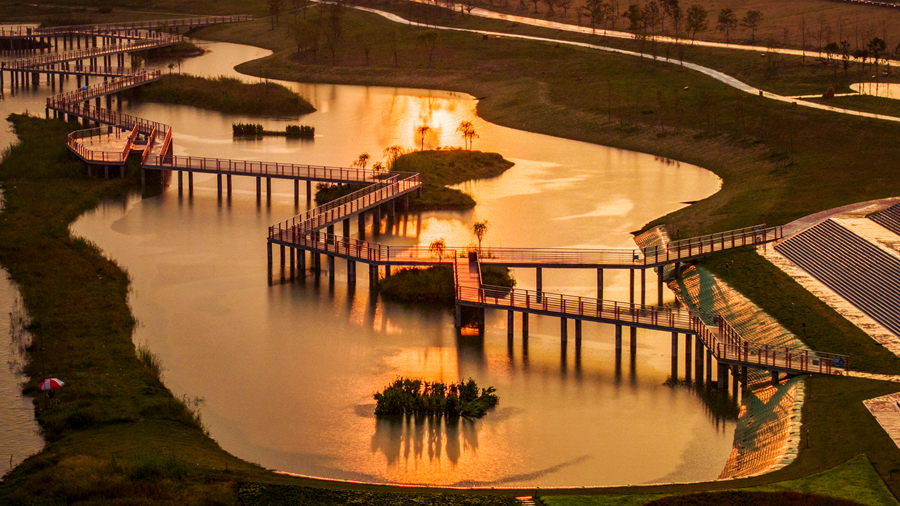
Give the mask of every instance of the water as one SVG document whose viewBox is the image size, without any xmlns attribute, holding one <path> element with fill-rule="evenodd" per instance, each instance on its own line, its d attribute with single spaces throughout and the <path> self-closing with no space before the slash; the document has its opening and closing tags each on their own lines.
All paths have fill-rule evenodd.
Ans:
<svg viewBox="0 0 900 506">
<path fill-rule="evenodd" d="M 73 224 L 73 231 L 95 242 L 133 276 L 132 308 L 139 322 L 134 341 L 147 343 L 163 360 L 165 382 L 176 394 L 204 397 L 202 412 L 214 438 L 228 451 L 269 468 L 310 475 L 370 481 L 471 486 L 581 486 L 713 479 L 720 473 L 731 447 L 734 423 L 715 418 L 691 390 L 664 386 L 670 372 L 669 335 L 640 330 L 634 361 L 627 350 L 616 368 L 612 326 L 586 323 L 581 347 L 560 344 L 558 319 L 532 317 L 529 341 L 506 342 L 506 313 L 488 313 L 485 337 L 456 336 L 450 310 L 410 308 L 370 298 L 364 268 L 354 289 L 347 288 L 345 263 L 338 260 L 333 284 L 328 274 L 294 283 L 266 282 L 265 228 L 308 207 L 304 200 L 295 209 L 291 182 L 273 181 L 273 200 L 256 205 L 254 180 L 235 177 L 232 199 L 217 200 L 215 176 L 196 175 L 194 196 L 179 196 L 174 186 L 157 197 L 106 203 Z M 517 164 L 499 178 L 462 185 L 480 203 L 473 211 L 425 213 L 404 218 L 382 241 L 393 244 L 427 244 L 441 236 L 450 245 L 475 243 L 470 224 L 486 219 L 492 224 L 484 245 L 500 247 L 633 247 L 629 233 L 652 219 L 717 191 L 720 182 L 713 174 L 693 166 L 667 164 L 650 156 L 503 128 L 476 118 L 474 99 L 461 94 L 418 90 L 294 84 L 319 110 L 302 118 L 252 118 L 157 104 L 124 104 L 124 112 L 174 125 L 176 153 L 345 166 L 366 150 L 377 160 L 386 145 L 418 146 L 417 125 L 431 126 L 426 147 L 463 145 L 454 131 L 462 119 L 472 120 L 479 134 L 474 148 L 499 152 Z M 400 375 L 447 381 L 470 377 L 497 388 L 501 406 L 479 421 L 376 420 L 372 394 Z M 232 140 L 230 124 L 238 121 L 263 123 L 270 130 L 291 122 L 315 126 L 317 137 L 312 143 L 272 137 L 250 142 Z M 181 71 L 219 75 L 261 50 L 225 44 L 210 44 L 211 54 L 184 63 Z M 588 296 L 596 294 L 594 271 L 544 271 L 544 289 Z M 627 272 L 607 272 L 605 294 L 609 299 L 628 300 Z M 520 287 L 534 287 L 534 270 L 515 271 Z M 647 300 L 657 300 L 651 271 Z"/>
</svg>

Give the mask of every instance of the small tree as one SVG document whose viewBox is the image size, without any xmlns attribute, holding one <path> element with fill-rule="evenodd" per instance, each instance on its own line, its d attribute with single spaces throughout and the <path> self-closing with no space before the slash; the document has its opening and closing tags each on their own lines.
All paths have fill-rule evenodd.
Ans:
<svg viewBox="0 0 900 506">
<path fill-rule="evenodd" d="M 762 12 L 758 10 L 749 10 L 746 14 L 741 21 L 741 26 L 751 30 L 751 43 L 755 43 L 755 31 L 759 26 L 761 22 L 762 18 Z"/>
<path fill-rule="evenodd" d="M 843 60 L 843 68 L 846 77 L 849 68 L 850 54 L 850 43 L 844 39 L 840 44 L 841 56 Z M 897 47 L 900 48 L 900 46 Z"/>
<path fill-rule="evenodd" d="M 431 242 L 429 246 L 429 251 L 432 255 L 437 257 L 439 262 L 441 261 L 443 256 L 445 252 L 446 246 L 443 238 L 440 238 Z"/>
<path fill-rule="evenodd" d="M 436 30 L 426 30 L 418 34 L 417 38 L 420 44 L 426 49 L 428 56 L 428 64 L 430 68 L 433 60 L 433 54 L 439 42 L 440 38 L 439 32 Z"/>
<path fill-rule="evenodd" d="M 481 247 L 483 239 L 490 227 L 488 220 L 485 220 L 481 222 L 477 222 L 473 224 L 473 232 L 476 236 L 478 243 L 479 255 L 481 252 Z"/>
<path fill-rule="evenodd" d="M 691 38 L 692 46 L 695 39 L 696 33 L 705 31 L 708 27 L 708 13 L 704 7 L 695 4 L 690 7 L 687 12 L 686 25 L 686 30 L 691 33 Z"/>
<path fill-rule="evenodd" d="M 271 22 L 272 30 L 274 30 L 278 25 L 278 17 L 281 12 L 282 8 L 282 0 L 267 0 L 268 7 L 270 16 L 272 16 Z"/>
<path fill-rule="evenodd" d="M 663 8 L 665 13 L 672 19 L 674 35 L 677 45 L 679 29 L 679 24 L 684 15 L 684 13 L 679 4 L 679 0 L 663 0 Z"/>
<path fill-rule="evenodd" d="M 875 67 L 875 71 L 876 81 L 878 78 L 878 64 L 880 55 L 886 51 L 886 44 L 884 40 L 874 36 L 867 44 L 867 48 Z"/>
<path fill-rule="evenodd" d="M 398 145 L 386 147 L 383 151 L 383 156 L 386 161 L 385 166 L 386 170 L 393 170 L 394 164 L 398 158 L 404 154 L 404 149 Z"/>
<path fill-rule="evenodd" d="M 563 17 L 567 19 L 567 12 L 570 7 L 571 9 L 572 3 L 573 5 L 573 0 L 558 0 L 558 5 L 563 9 L 564 13 Z"/>
<path fill-rule="evenodd" d="M 350 166 L 358 168 L 365 170 L 367 166 L 369 159 L 370 161 L 370 156 L 368 152 L 362 152 L 357 158 Z"/>
<path fill-rule="evenodd" d="M 583 6 L 584 14 L 588 18 L 588 22 L 592 29 L 592 33 L 594 33 L 597 25 L 604 21 L 604 19 L 606 12 L 604 8 L 605 2 L 602 0 L 587 0 L 586 4 Z"/>
<path fill-rule="evenodd" d="M 420 137 L 421 147 L 421 151 L 424 151 L 424 139 L 427 134 L 431 129 L 428 125 L 422 125 L 418 127 L 417 128 L 417 133 L 418 133 Z"/>
<path fill-rule="evenodd" d="M 716 29 L 725 33 L 726 43 L 730 43 L 730 31 L 734 30 L 738 25 L 737 16 L 731 8 L 723 8 L 718 15 Z"/>
<path fill-rule="evenodd" d="M 462 120 L 455 132 L 459 133 L 463 137 L 464 143 L 464 148 L 471 150 L 472 146 L 473 139 L 479 137 L 472 122 L 466 120 Z"/>
</svg>

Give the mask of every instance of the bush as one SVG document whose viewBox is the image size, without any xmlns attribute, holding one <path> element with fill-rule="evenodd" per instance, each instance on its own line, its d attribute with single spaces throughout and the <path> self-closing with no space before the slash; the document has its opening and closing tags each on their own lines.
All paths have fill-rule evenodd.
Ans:
<svg viewBox="0 0 900 506">
<path fill-rule="evenodd" d="M 381 392 L 373 395 L 376 402 L 375 415 L 400 414 L 420 414 L 457 416 L 480 418 L 492 407 L 500 403 L 493 386 L 480 390 L 472 378 L 464 382 L 445 384 L 441 382 L 430 383 L 406 378 L 398 378 Z"/>
</svg>

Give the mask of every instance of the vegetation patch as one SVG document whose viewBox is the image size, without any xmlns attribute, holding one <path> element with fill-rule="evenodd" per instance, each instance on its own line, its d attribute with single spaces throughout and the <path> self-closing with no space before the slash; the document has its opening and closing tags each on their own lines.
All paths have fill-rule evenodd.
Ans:
<svg viewBox="0 0 900 506">
<path fill-rule="evenodd" d="M 444 265 L 423 268 L 414 268 L 402 269 L 391 275 L 380 280 L 378 286 L 379 291 L 385 299 L 409 304 L 426 305 L 437 305 L 447 307 L 453 307 L 455 300 L 453 271 L 451 266 Z M 507 287 L 515 287 L 515 282 L 508 268 L 482 266 L 482 279 L 485 285 Z"/>
<path fill-rule="evenodd" d="M 315 128 L 310 126 L 302 125 L 287 125 L 284 131 L 279 131 L 265 130 L 261 124 L 256 124 L 232 123 L 233 133 L 234 137 L 252 137 L 254 138 L 262 136 L 285 136 L 289 138 L 298 138 L 313 139 L 315 135 Z"/>
<path fill-rule="evenodd" d="M 836 498 L 813 494 L 803 494 L 791 491 L 783 492 L 766 492 L 724 491 L 726 492 L 700 493 L 665 497 L 648 502 L 645 506 L 718 506 L 724 504 L 735 506 L 859 506 L 861 503 L 847 499 Z"/>
<path fill-rule="evenodd" d="M 159 80 L 136 89 L 136 98 L 143 101 L 195 106 L 228 114 L 237 114 L 255 116 L 297 116 L 314 112 L 315 108 L 301 96 L 280 84 L 265 82 L 249 84 L 234 78 L 221 76 L 213 79 L 171 73 Z"/>
<path fill-rule="evenodd" d="M 444 415 L 451 417 L 482 418 L 487 410 L 500 403 L 494 387 L 480 389 L 472 378 L 464 382 L 445 384 L 441 382 L 430 383 L 418 379 L 398 378 L 381 392 L 374 394 L 376 402 L 375 415 L 413 414 L 420 415 Z"/>
<path fill-rule="evenodd" d="M 341 490 L 247 482 L 238 484 L 238 495 L 245 506 L 287 506 L 304 505 L 331 506 L 360 505 L 383 506 L 515 506 L 519 504 L 514 497 L 482 494 L 470 495 L 447 493 L 391 492 L 375 492 L 345 489 Z"/>
</svg>

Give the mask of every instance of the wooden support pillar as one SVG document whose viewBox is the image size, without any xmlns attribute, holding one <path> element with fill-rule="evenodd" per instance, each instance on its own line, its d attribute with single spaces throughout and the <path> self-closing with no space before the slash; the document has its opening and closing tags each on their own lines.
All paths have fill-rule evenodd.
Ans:
<svg viewBox="0 0 900 506">
<path fill-rule="evenodd" d="M 640 285 L 641 297 L 641 305 L 646 305 L 646 268 L 641 268 L 640 271 L 640 279 L 641 287 Z"/>
<path fill-rule="evenodd" d="M 529 314 L 523 311 L 522 316 L 522 331 L 523 339 L 527 339 L 529 332 Z"/>
<path fill-rule="evenodd" d="M 319 276 L 321 269 L 321 254 L 317 252 L 313 253 L 311 260 L 313 265 L 314 273 Z"/>
<path fill-rule="evenodd" d="M 177 170 L 177 177 L 178 191 L 179 195 L 181 195 L 183 191 L 183 171 L 179 170 L 178 172 Z"/>
<path fill-rule="evenodd" d="M 603 299 L 604 285 L 604 275 L 603 268 L 597 268 L 597 299 Z"/>
<path fill-rule="evenodd" d="M 560 324 L 561 340 L 563 341 L 567 341 L 568 337 L 568 329 L 567 318 L 563 317 L 564 318 L 560 318 Z"/>
<path fill-rule="evenodd" d="M 299 180 L 294 180 L 294 202 L 295 206 L 299 205 Z"/>
<path fill-rule="evenodd" d="M 540 267 L 536 268 L 536 291 L 538 292 L 542 292 L 542 269 L 543 268 Z"/>
<path fill-rule="evenodd" d="M 636 351 L 637 347 L 637 327 L 629 327 L 630 331 L 630 350 L 633 356 Z"/>
<path fill-rule="evenodd" d="M 659 266 L 657 272 L 657 284 L 658 300 L 657 304 L 662 307 L 663 303 L 663 266 Z"/>
<path fill-rule="evenodd" d="M 350 237 L 350 229 L 351 225 L 350 222 L 350 218 L 348 217 L 343 220 L 342 227 L 342 231 L 343 237 L 348 238 Z"/>
<path fill-rule="evenodd" d="M 732 397 L 736 400 L 738 395 L 739 379 L 739 368 L 737 365 L 733 365 L 730 367 L 732 375 Z"/>
<path fill-rule="evenodd" d="M 271 283 L 272 274 L 273 266 L 273 260 L 272 243 L 269 241 L 267 241 L 267 259 L 268 273 L 269 283 Z"/>
<path fill-rule="evenodd" d="M 671 373 L 670 375 L 673 381 L 677 381 L 678 365 L 678 332 L 671 332 Z"/>
<path fill-rule="evenodd" d="M 693 336 L 690 334 L 685 334 L 685 376 L 686 380 L 690 380 L 692 377 L 692 372 L 693 368 L 691 363 L 692 353 Z"/>
<path fill-rule="evenodd" d="M 329 274 L 329 277 L 333 279 L 335 276 L 335 257 L 332 255 L 327 255 L 327 262 Z"/>
<path fill-rule="evenodd" d="M 286 260 L 285 249 L 285 245 L 281 244 L 280 247 L 280 266 L 284 268 Z"/>
<path fill-rule="evenodd" d="M 514 318 L 515 312 L 512 310 L 508 310 L 507 327 L 508 338 L 512 340 L 514 333 Z"/>
<path fill-rule="evenodd" d="M 293 280 L 295 276 L 295 249 L 290 247 L 289 258 L 289 279 Z"/>
<path fill-rule="evenodd" d="M 272 190 L 271 189 L 271 179 L 272 178 L 268 177 L 266 179 L 266 183 L 267 201 L 271 201 Z"/>
<path fill-rule="evenodd" d="M 142 168 L 141 171 L 141 183 L 142 189 L 145 188 L 146 184 L 146 170 Z"/>
<path fill-rule="evenodd" d="M 232 175 L 227 173 L 226 177 L 227 189 L 227 196 L 230 198 L 232 194 Z"/>
<path fill-rule="evenodd" d="M 777 371 L 771 371 L 771 381 L 773 385 L 778 385 L 779 383 L 779 372 Z"/>
<path fill-rule="evenodd" d="M 188 188 L 189 196 L 192 196 L 193 192 L 193 172 L 188 172 Z"/>
<path fill-rule="evenodd" d="M 634 269 L 629 269 L 630 277 L 630 287 L 629 302 L 634 305 L 635 299 L 635 274 Z"/>
<path fill-rule="evenodd" d="M 718 363 L 717 378 L 717 387 L 720 392 L 724 392 L 727 391 L 727 386 L 728 380 L 727 373 L 728 375 L 727 369 L 728 369 L 726 364 L 720 362 Z"/>
<path fill-rule="evenodd" d="M 749 390 L 748 385 L 748 381 L 747 374 L 748 374 L 746 366 L 742 366 L 741 369 L 741 380 L 742 390 L 747 391 Z"/>
<path fill-rule="evenodd" d="M 456 302 L 455 309 L 454 324 L 457 329 L 460 329 L 462 326 L 462 308 L 460 304 Z"/>
<path fill-rule="evenodd" d="M 580 342 L 582 338 L 582 327 L 583 321 L 579 319 L 575 319 L 575 335 L 576 343 L 580 343 Z"/>
<path fill-rule="evenodd" d="M 261 202 L 261 177 L 256 177 L 256 195 L 257 203 Z"/>
<path fill-rule="evenodd" d="M 307 181 L 306 184 L 306 198 L 308 202 L 312 201 L 311 191 L 312 185 L 311 181 Z"/>
<path fill-rule="evenodd" d="M 378 281 L 378 266 L 374 264 L 369 264 L 369 281 L 370 287 L 374 288 Z"/>
<path fill-rule="evenodd" d="M 712 368 L 713 358 L 711 350 L 707 349 L 706 352 L 706 383 L 709 384 L 712 382 Z"/>
<path fill-rule="evenodd" d="M 380 206 L 375 206 L 372 211 L 373 221 L 373 235 L 377 237 L 380 235 L 381 221 L 381 210 Z"/>
<path fill-rule="evenodd" d="M 218 174 L 216 175 L 217 179 L 217 192 L 218 198 L 220 198 L 221 200 L 222 194 L 222 174 Z"/>
<path fill-rule="evenodd" d="M 615 325 L 615 349 L 620 352 L 622 348 L 622 325 Z"/>
<path fill-rule="evenodd" d="M 388 264 L 386 264 L 385 267 L 385 277 L 389 277 L 391 274 L 391 266 Z"/>
<path fill-rule="evenodd" d="M 358 234 L 360 239 L 363 239 L 365 235 L 365 212 L 361 212 L 357 215 L 358 219 Z"/>
<path fill-rule="evenodd" d="M 347 263 L 348 285 L 353 287 L 356 283 L 356 261 L 348 260 Z"/>
<path fill-rule="evenodd" d="M 297 252 L 297 257 L 298 269 L 300 274 L 304 274 L 306 270 L 306 251 L 300 248 Z"/>
<path fill-rule="evenodd" d="M 698 336 L 695 341 L 695 377 L 699 382 L 703 376 L 704 356 L 704 346 L 702 341 Z"/>
</svg>

